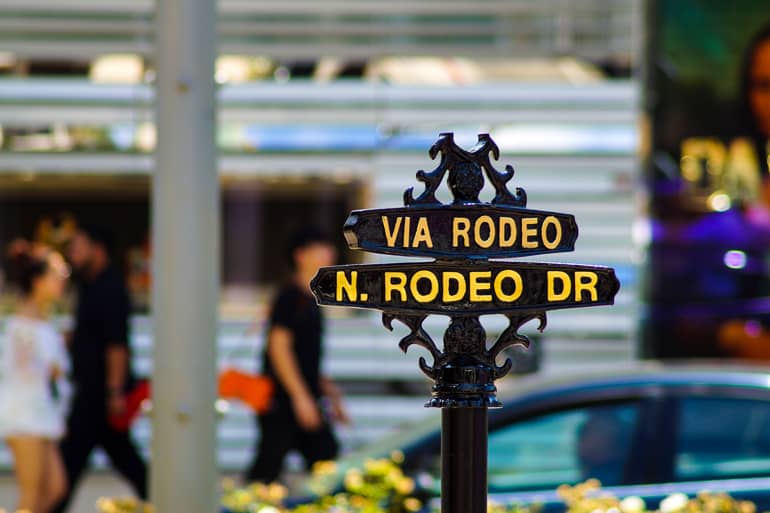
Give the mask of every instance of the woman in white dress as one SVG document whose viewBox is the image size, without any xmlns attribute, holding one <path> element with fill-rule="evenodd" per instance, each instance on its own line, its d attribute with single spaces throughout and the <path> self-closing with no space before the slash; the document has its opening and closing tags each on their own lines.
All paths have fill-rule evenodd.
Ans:
<svg viewBox="0 0 770 513">
<path fill-rule="evenodd" d="M 58 448 L 58 440 L 63 435 L 65 423 L 64 399 L 67 394 L 65 377 L 68 370 L 68 359 L 63 339 L 49 320 L 51 307 L 62 295 L 69 271 L 60 254 L 41 248 L 23 248 L 11 257 L 15 278 L 22 295 L 14 314 L 7 319 L 4 336 L 0 337 L 0 434 L 8 444 L 14 458 L 14 469 L 19 489 L 18 509 L 36 513 L 47 513 L 66 492 L 66 474 Z"/>
</svg>

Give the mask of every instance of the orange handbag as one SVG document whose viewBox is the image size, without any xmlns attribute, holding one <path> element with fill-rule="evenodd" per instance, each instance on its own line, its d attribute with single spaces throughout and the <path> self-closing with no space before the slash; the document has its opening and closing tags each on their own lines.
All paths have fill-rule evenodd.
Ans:
<svg viewBox="0 0 770 513">
<path fill-rule="evenodd" d="M 224 399 L 236 399 L 242 401 L 257 413 L 260 414 L 267 412 L 270 407 L 274 389 L 274 385 L 271 379 L 265 376 L 251 374 L 231 368 L 224 370 L 219 377 L 219 396 Z"/>
</svg>

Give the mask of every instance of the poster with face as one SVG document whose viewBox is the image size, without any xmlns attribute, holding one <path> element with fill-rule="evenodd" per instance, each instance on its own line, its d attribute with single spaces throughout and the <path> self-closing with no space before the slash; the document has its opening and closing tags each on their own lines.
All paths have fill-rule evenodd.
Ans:
<svg viewBox="0 0 770 513">
<path fill-rule="evenodd" d="M 765 0 L 735 0 L 728 3 L 711 0 L 655 0 L 648 4 L 644 92 L 646 129 L 645 176 L 649 200 L 648 211 L 651 227 L 644 311 L 641 330 L 643 355 L 658 358 L 707 357 L 770 358 L 770 137 L 770 4 Z"/>
</svg>

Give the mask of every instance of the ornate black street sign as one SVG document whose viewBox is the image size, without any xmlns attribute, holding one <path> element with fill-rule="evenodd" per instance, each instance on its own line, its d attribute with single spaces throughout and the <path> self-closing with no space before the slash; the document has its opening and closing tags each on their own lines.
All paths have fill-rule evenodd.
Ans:
<svg viewBox="0 0 770 513">
<path fill-rule="evenodd" d="M 311 285 L 319 304 L 380 309 L 389 328 L 395 318 L 413 329 L 408 339 L 418 333 L 435 358 L 440 353 L 420 325 L 427 314 L 439 314 L 458 319 L 490 314 L 503 314 L 512 319 L 510 332 L 499 338 L 495 345 L 527 344 L 526 338 L 515 332 L 521 319 L 541 318 L 545 327 L 545 312 L 549 310 L 612 304 L 620 285 L 611 268 L 569 264 L 509 262 L 490 259 L 574 250 L 578 230 L 573 215 L 526 209 L 527 195 L 520 186 L 511 194 L 507 185 L 514 175 L 513 167 L 507 165 L 503 173 L 492 167 L 491 158 L 499 159 L 499 150 L 488 134 L 479 134 L 478 143 L 470 152 L 455 146 L 452 133 L 444 133 L 430 149 L 430 158 L 442 157 L 439 164 L 432 172 L 418 171 L 417 179 L 425 184 L 425 190 L 415 198 L 411 188 L 404 193 L 405 207 L 353 211 L 344 225 L 344 233 L 351 248 L 398 255 L 436 257 L 435 261 L 399 264 L 338 266 L 321 269 Z M 448 405 L 497 406 L 493 380 L 500 372 L 481 373 L 489 378 L 488 382 L 462 380 L 463 388 L 446 388 L 438 381 L 430 405 L 439 407 Z M 486 356 L 488 342 L 474 335 L 474 343 L 462 341 L 463 368 L 495 368 Z M 446 175 L 453 200 L 450 204 L 442 204 L 436 197 L 436 191 Z M 480 200 L 486 176 L 494 188 L 494 196 L 489 203 Z M 453 322 L 444 338 L 445 348 L 454 335 Z M 435 371 L 438 361 L 450 363 L 445 354 L 432 365 Z"/>
<path fill-rule="evenodd" d="M 496 259 L 538 254 L 572 251 L 579 231 L 572 215 L 527 209 L 527 195 L 521 187 L 510 193 L 507 185 L 515 173 L 510 165 L 502 173 L 492 166 L 491 159 L 499 159 L 499 149 L 487 134 L 478 135 L 478 144 L 468 152 L 456 146 L 451 133 L 443 133 L 429 151 L 430 157 L 442 156 L 433 172 L 418 171 L 417 178 L 426 188 L 416 198 L 411 188 L 404 192 L 404 207 L 353 211 L 343 227 L 350 248 L 395 255 L 433 257 L 431 261 L 396 264 L 353 265 L 322 268 L 310 284 L 319 304 L 377 309 L 383 311 L 383 323 L 389 330 L 396 319 L 411 330 L 398 344 L 404 352 L 413 344 L 427 349 L 434 361 L 419 360 L 420 369 L 435 382 L 428 406 L 442 408 L 442 513 L 482 513 L 486 511 L 486 408 L 499 406 L 494 380 L 506 374 L 512 366 L 510 359 L 498 365 L 497 358 L 505 348 L 517 344 L 528 346 L 529 340 L 517 332 L 524 323 L 538 319 L 541 332 L 545 327 L 547 310 L 612 304 L 620 286 L 612 268 L 558 263 L 514 262 Z M 450 319 L 441 350 L 422 326 L 429 314 L 449 315 Z M 510 325 L 493 341 L 489 341 L 478 316 L 491 314 L 506 315 Z M 443 205 L 435 195 L 445 176 L 454 201 Z M 486 177 L 494 188 L 494 195 L 488 203 L 480 199 Z"/>
</svg>

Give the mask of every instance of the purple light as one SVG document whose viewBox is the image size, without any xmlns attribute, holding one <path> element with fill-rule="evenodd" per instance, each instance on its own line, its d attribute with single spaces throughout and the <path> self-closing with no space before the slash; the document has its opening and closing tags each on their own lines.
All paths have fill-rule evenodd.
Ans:
<svg viewBox="0 0 770 513">
<path fill-rule="evenodd" d="M 743 269 L 746 265 L 747 260 L 746 255 L 743 251 L 737 250 L 730 250 L 725 253 L 723 261 L 726 266 L 731 269 Z"/>
<path fill-rule="evenodd" d="M 751 320 L 744 322 L 744 331 L 746 335 L 752 338 L 755 338 L 760 336 L 762 332 L 762 328 L 760 323 L 756 321 Z"/>
</svg>

